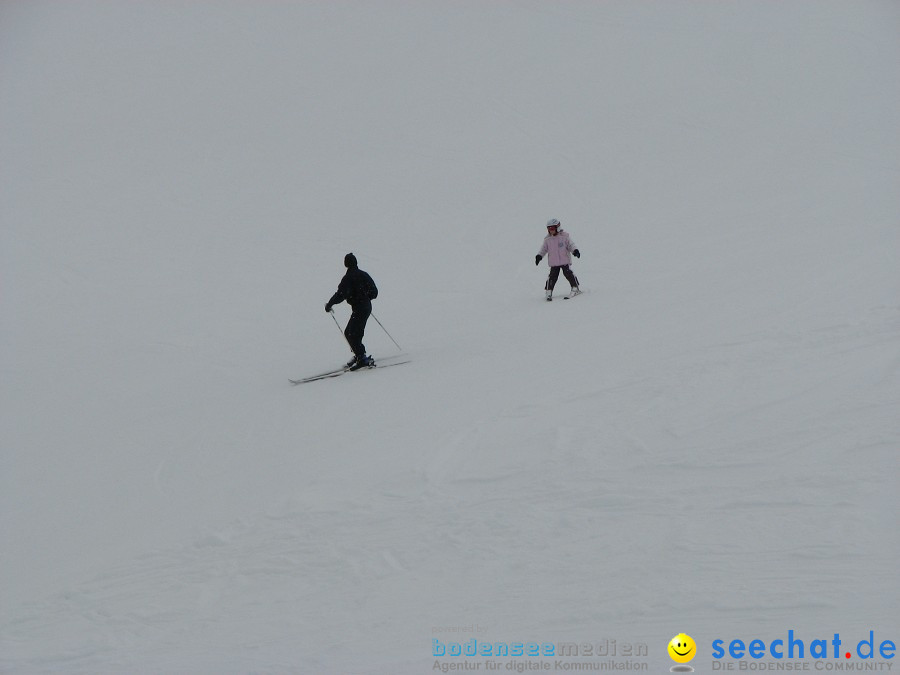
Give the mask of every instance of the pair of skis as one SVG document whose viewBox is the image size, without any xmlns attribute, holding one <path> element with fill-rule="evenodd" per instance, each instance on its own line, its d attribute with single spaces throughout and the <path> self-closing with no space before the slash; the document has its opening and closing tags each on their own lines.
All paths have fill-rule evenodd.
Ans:
<svg viewBox="0 0 900 675">
<path fill-rule="evenodd" d="M 584 294 L 584 291 L 579 291 L 577 292 L 571 292 L 563 297 L 563 299 L 567 300 Z M 551 296 L 546 298 L 547 301 L 552 301 L 553 297 Z"/>
<path fill-rule="evenodd" d="M 346 366 L 321 373 L 304 378 L 288 380 L 293 385 L 297 385 L 327 379 L 338 377 L 351 372 L 360 372 L 376 368 L 383 368 L 410 363 L 411 359 L 406 353 L 378 360 L 373 366 L 360 368 L 356 370 L 352 370 Z"/>
</svg>

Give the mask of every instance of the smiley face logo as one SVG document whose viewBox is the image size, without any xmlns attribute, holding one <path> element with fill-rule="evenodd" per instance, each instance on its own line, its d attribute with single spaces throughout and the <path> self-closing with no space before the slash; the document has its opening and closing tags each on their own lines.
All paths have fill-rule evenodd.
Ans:
<svg viewBox="0 0 900 675">
<path fill-rule="evenodd" d="M 680 663 L 687 663 L 693 659 L 696 653 L 696 645 L 694 639 L 684 633 L 680 633 L 672 638 L 668 645 L 668 652 L 673 661 Z"/>
</svg>

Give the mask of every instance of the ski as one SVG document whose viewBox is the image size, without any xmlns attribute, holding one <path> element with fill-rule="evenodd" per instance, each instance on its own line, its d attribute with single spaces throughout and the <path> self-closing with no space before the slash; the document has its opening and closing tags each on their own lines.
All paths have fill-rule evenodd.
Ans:
<svg viewBox="0 0 900 675">
<path fill-rule="evenodd" d="M 396 361 L 380 365 L 376 363 L 375 365 L 354 370 L 345 368 L 297 380 L 288 380 L 293 386 L 337 377 L 351 373 L 363 372 L 369 370 L 382 369 L 405 364 L 410 363 L 411 359 L 400 361 Z"/>
<path fill-rule="evenodd" d="M 550 302 L 560 297 L 566 300 L 585 294 L 588 291 L 582 290 L 576 293 L 572 293 L 571 290 L 567 295 L 561 296 L 548 296 L 550 297 L 545 296 L 545 301 Z"/>
<path fill-rule="evenodd" d="M 412 360 L 404 354 L 386 358 L 378 361 L 372 366 L 352 370 L 348 367 L 344 367 L 321 373 L 304 378 L 298 379 L 290 379 L 289 382 L 293 385 L 297 385 L 337 377 L 348 373 L 365 371 L 377 368 L 385 368 L 408 363 Z"/>
<path fill-rule="evenodd" d="M 411 362 L 411 359 L 408 359 L 400 361 L 393 361 L 389 363 L 377 363 L 371 367 L 361 368 L 356 371 L 347 371 L 350 372 L 363 372 L 369 370 L 377 370 L 400 365 L 406 364 Z"/>
<path fill-rule="evenodd" d="M 336 377 L 352 371 L 346 368 L 342 368 L 335 370 L 329 371 L 315 375 L 299 379 L 289 379 L 289 381 L 292 385 L 296 385 Z"/>
</svg>

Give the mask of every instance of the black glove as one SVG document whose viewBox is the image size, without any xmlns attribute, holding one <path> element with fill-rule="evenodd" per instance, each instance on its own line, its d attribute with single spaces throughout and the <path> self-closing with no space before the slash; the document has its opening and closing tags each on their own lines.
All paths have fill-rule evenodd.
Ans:
<svg viewBox="0 0 900 675">
<path fill-rule="evenodd" d="M 580 258 L 580 253 L 578 249 L 573 250 L 573 254 L 576 258 Z"/>
<path fill-rule="evenodd" d="M 332 310 L 332 306 L 330 303 L 326 303 L 325 306 L 325 311 L 330 313 Z"/>
<path fill-rule="evenodd" d="M 535 256 L 535 265 L 538 265 L 540 262 L 542 258 L 542 256 L 538 254 L 538 255 Z"/>
</svg>

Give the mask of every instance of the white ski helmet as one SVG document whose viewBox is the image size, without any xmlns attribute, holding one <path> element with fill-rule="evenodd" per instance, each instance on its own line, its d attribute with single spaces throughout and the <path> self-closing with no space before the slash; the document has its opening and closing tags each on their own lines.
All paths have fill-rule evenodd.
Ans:
<svg viewBox="0 0 900 675">
<path fill-rule="evenodd" d="M 547 221 L 547 228 L 553 227 L 560 228 L 561 225 L 559 220 L 555 218 L 553 218 Z"/>
</svg>

